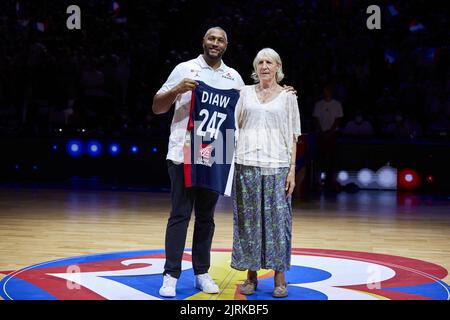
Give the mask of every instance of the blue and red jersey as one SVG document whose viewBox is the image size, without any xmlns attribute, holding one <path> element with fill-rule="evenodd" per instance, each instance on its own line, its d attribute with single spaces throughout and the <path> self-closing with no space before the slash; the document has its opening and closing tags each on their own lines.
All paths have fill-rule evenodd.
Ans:
<svg viewBox="0 0 450 320">
<path fill-rule="evenodd" d="M 222 90 L 211 87 L 201 81 L 197 81 L 198 85 L 192 93 L 190 116 L 187 129 L 187 137 L 184 149 L 184 165 L 185 187 L 202 187 L 226 196 L 231 195 L 232 178 L 234 170 L 235 124 L 235 111 L 237 103 L 239 99 L 239 90 L 235 89 Z"/>
</svg>

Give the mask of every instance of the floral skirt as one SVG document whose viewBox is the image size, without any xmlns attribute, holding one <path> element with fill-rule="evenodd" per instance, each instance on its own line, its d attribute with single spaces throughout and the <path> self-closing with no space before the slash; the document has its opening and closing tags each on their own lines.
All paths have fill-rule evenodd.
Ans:
<svg viewBox="0 0 450 320">
<path fill-rule="evenodd" d="M 256 271 L 260 269 L 270 269 L 282 272 L 289 270 L 290 266 L 292 229 L 292 220 L 291 197 L 286 197 L 285 184 L 289 168 L 282 168 L 270 169 L 236 164 L 234 179 L 233 204 L 233 222 L 234 226 L 233 235 L 233 245 L 231 267 L 238 270 L 249 270 Z"/>
</svg>

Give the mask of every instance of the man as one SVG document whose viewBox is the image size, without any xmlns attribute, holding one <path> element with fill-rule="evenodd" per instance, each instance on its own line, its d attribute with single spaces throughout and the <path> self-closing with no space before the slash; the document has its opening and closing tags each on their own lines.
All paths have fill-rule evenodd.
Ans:
<svg viewBox="0 0 450 320">
<path fill-rule="evenodd" d="M 373 135 L 373 129 L 372 125 L 369 121 L 365 120 L 362 111 L 358 110 L 353 120 L 349 121 L 343 129 L 343 133 L 346 135 L 354 137 L 368 137 Z"/>
<path fill-rule="evenodd" d="M 182 270 L 182 259 L 189 222 L 192 210 L 195 209 L 195 220 L 192 249 L 192 261 L 195 278 L 195 287 L 206 293 L 219 293 L 219 288 L 207 272 L 210 266 L 210 252 L 215 225 L 213 215 L 218 198 L 218 194 L 203 188 L 185 188 L 184 178 L 183 149 L 189 116 L 192 91 L 198 84 L 196 80 L 202 81 L 208 85 L 220 89 L 237 89 L 245 85 L 239 73 L 222 62 L 222 57 L 227 48 L 227 34 L 221 27 L 213 27 L 207 31 L 202 41 L 203 53 L 196 58 L 179 64 L 174 69 L 167 80 L 154 97 L 152 109 L 155 114 L 161 114 L 169 111 L 174 102 L 175 108 L 172 124 L 167 157 L 168 170 L 171 181 L 171 198 L 172 206 L 166 229 L 165 247 L 166 259 L 163 276 L 163 284 L 159 292 L 162 297 L 174 297 L 176 293 L 176 284 Z"/>
<path fill-rule="evenodd" d="M 323 99 L 317 102 L 314 107 L 313 116 L 317 119 L 318 135 L 317 143 L 318 157 L 318 172 L 315 173 L 319 175 L 319 182 L 322 171 L 325 173 L 325 187 L 334 190 L 336 187 L 334 174 L 335 174 L 337 138 L 337 131 L 339 128 L 340 121 L 343 116 L 343 112 L 341 103 L 333 98 L 333 93 L 331 85 L 327 85 L 324 89 L 324 94 Z"/>
</svg>

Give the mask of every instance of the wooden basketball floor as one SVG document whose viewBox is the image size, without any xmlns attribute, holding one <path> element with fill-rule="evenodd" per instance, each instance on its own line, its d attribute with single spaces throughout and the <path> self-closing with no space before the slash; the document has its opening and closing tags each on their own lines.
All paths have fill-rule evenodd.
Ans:
<svg viewBox="0 0 450 320">
<path fill-rule="evenodd" d="M 0 271 L 16 270 L 45 261 L 82 255 L 112 252 L 157 249 L 163 249 L 165 228 L 170 206 L 169 194 L 164 192 L 79 190 L 34 188 L 11 188 L 1 187 L 0 192 Z M 293 248 L 308 248 L 359 251 L 401 256 L 432 262 L 450 270 L 450 198 L 427 195 L 401 194 L 391 191 L 361 191 L 354 193 L 343 192 L 333 195 L 317 195 L 305 200 L 293 199 Z M 232 248 L 232 208 L 230 198 L 221 197 L 216 209 L 216 229 L 212 248 Z M 186 246 L 191 247 L 192 230 L 194 217 L 192 216 Z M 443 281 L 450 282 L 448 275 Z M 6 275 L 0 275 L 0 280 Z"/>
</svg>

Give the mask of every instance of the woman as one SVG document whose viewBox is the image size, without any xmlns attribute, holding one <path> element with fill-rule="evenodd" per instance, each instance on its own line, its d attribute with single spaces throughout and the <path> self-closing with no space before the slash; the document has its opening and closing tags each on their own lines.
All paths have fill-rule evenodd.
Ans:
<svg viewBox="0 0 450 320">
<path fill-rule="evenodd" d="M 252 76 L 256 84 L 251 86 L 245 86 L 242 90 L 236 111 L 237 137 L 233 200 L 234 222 L 233 246 L 231 267 L 238 270 L 247 270 L 247 279 L 240 287 L 240 293 L 247 295 L 253 294 L 257 288 L 257 270 L 262 269 L 274 269 L 274 289 L 272 294 L 275 298 L 288 296 L 285 273 L 290 267 L 292 220 L 291 197 L 295 184 L 295 166 L 296 142 L 300 132 L 300 119 L 296 95 L 283 89 L 278 83 L 284 78 L 280 56 L 273 49 L 265 48 L 258 53 L 253 62 L 254 71 Z"/>
</svg>

